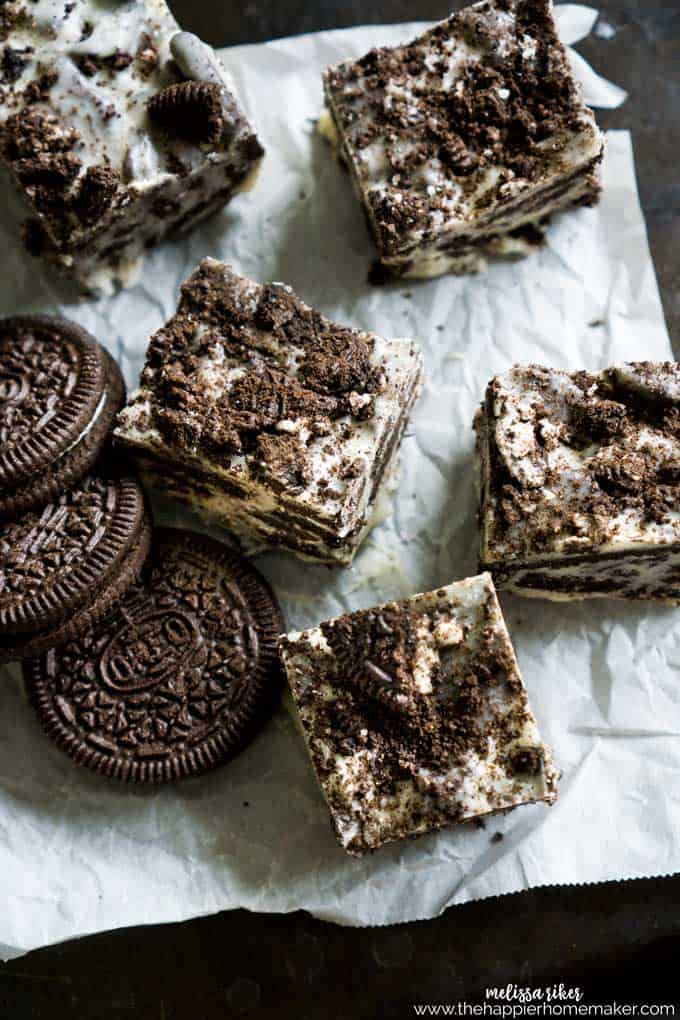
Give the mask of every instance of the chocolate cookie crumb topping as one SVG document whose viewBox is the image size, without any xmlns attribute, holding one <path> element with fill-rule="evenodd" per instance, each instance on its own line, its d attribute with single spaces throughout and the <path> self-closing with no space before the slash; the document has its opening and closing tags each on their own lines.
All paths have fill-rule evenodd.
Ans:
<svg viewBox="0 0 680 1020">
<path fill-rule="evenodd" d="M 84 224 L 90 224 L 97 221 L 108 211 L 114 200 L 119 184 L 119 176 L 113 169 L 106 167 L 89 167 L 79 183 L 78 189 L 72 204 L 74 212 Z"/>
<path fill-rule="evenodd" d="M 112 74 L 125 69 L 133 62 L 133 57 L 129 54 L 116 50 L 112 53 L 104 56 L 96 53 L 82 54 L 76 56 L 75 63 L 82 74 L 87 77 L 92 77 L 100 71 L 107 71 Z"/>
<path fill-rule="evenodd" d="M 27 50 L 19 50 L 13 49 L 9 46 L 5 46 L 3 50 L 0 62 L 0 81 L 7 83 L 13 83 L 19 79 L 28 63 Z"/>
<path fill-rule="evenodd" d="M 530 748 L 525 748 L 515 753 L 510 760 L 510 766 L 512 771 L 518 773 L 527 773 L 531 775 L 537 775 L 541 770 L 543 766 L 543 756 L 540 749 Z"/>
</svg>

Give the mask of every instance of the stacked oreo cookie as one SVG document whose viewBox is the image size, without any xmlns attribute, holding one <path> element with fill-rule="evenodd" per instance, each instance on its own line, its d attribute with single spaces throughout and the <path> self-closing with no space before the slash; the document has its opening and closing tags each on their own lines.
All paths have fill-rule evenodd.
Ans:
<svg viewBox="0 0 680 1020">
<path fill-rule="evenodd" d="M 22 658 L 28 694 L 47 733 L 77 761 L 105 774 L 131 780 L 157 782 L 202 772 L 227 760 L 248 742 L 268 716 L 281 687 L 275 640 L 284 627 L 278 606 L 267 585 L 245 560 L 213 541 L 185 532 L 154 529 L 141 485 L 123 457 L 110 458 L 108 448 L 112 424 L 126 397 L 121 372 L 107 351 L 79 326 L 61 319 L 24 316 L 0 321 L 0 663 Z"/>
</svg>

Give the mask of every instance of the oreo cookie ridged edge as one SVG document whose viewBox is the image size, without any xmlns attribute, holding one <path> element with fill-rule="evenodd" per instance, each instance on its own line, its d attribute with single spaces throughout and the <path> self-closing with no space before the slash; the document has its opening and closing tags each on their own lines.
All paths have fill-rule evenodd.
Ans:
<svg viewBox="0 0 680 1020">
<path fill-rule="evenodd" d="M 193 533 L 160 528 L 154 532 L 151 552 L 142 575 L 101 623 L 78 641 L 23 664 L 28 695 L 48 736 L 78 763 L 106 776 L 133 782 L 161 783 L 201 774 L 231 759 L 252 740 L 272 714 L 282 689 L 283 675 L 275 643 L 285 628 L 280 608 L 268 584 L 247 560 L 214 540 Z"/>
<path fill-rule="evenodd" d="M 98 621 L 123 594 L 139 573 L 148 553 L 151 530 L 144 494 L 135 476 L 124 468 L 101 464 L 96 473 L 87 476 L 53 502 L 39 510 L 24 514 L 18 521 L 0 525 L 0 663 L 32 656 L 77 637 Z"/>
<path fill-rule="evenodd" d="M 107 351 L 81 327 L 66 320 L 44 316 L 26 316 L 0 319 L 0 522 L 18 519 L 22 514 L 54 501 L 94 467 L 108 441 L 113 421 L 125 400 L 125 385 L 119 368 Z"/>
</svg>

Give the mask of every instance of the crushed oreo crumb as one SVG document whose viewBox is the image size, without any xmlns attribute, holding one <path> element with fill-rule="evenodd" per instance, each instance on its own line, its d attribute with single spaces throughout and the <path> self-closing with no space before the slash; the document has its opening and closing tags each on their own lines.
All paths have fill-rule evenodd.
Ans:
<svg viewBox="0 0 680 1020">
<path fill-rule="evenodd" d="M 0 81 L 4 83 L 12 84 L 20 78 L 29 61 L 26 50 L 13 49 L 9 46 L 5 46 L 2 53 L 2 57 L 0 61 Z"/>
<path fill-rule="evenodd" d="M 372 342 L 366 335 L 332 323 L 302 303 L 292 291 L 278 284 L 260 287 L 256 302 L 250 307 L 237 276 L 205 261 L 183 288 L 177 316 L 151 339 L 143 382 L 153 387 L 155 415 L 159 429 L 170 438 L 214 454 L 253 452 L 257 449 L 270 470 L 287 477 L 294 485 L 302 483 L 299 440 L 278 433 L 279 422 L 300 417 L 310 422 L 313 436 L 325 430 L 324 423 L 349 415 L 359 421 L 372 415 L 372 397 L 384 386 L 382 375 L 371 363 Z M 224 351 L 240 361 L 249 348 L 256 356 L 248 370 L 230 386 L 216 407 L 204 397 L 201 375 L 201 358 L 210 352 L 215 340 L 209 328 L 216 328 Z M 257 331 L 266 331 L 283 350 L 293 346 L 301 351 L 296 379 L 290 376 L 268 343 L 261 341 Z M 196 343 L 193 324 L 195 314 L 208 326 L 204 339 Z"/>
<path fill-rule="evenodd" d="M 119 177 L 115 171 L 107 167 L 89 167 L 80 181 L 77 192 L 72 201 L 72 207 L 75 214 L 82 223 L 88 225 L 97 221 L 108 211 L 113 202 L 119 186 Z"/>
</svg>

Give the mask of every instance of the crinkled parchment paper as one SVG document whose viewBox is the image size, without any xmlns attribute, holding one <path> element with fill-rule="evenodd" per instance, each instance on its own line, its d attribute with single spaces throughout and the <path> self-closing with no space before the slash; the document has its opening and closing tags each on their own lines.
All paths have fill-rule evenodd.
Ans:
<svg viewBox="0 0 680 1020">
<path fill-rule="evenodd" d="M 9 956 L 69 937 L 121 926 L 181 919 L 239 906 L 264 911 L 308 910 L 321 918 L 352 925 L 378 925 L 434 916 L 451 904 L 535 886 L 662 874 L 680 870 L 680 738 L 680 611 L 605 601 L 575 606 L 502 599 L 535 711 L 564 774 L 556 807 L 533 806 L 490 821 L 484 830 L 466 826 L 381 851 L 364 860 L 349 859 L 335 844 L 326 810 L 285 704 L 255 743 L 231 764 L 203 778 L 160 790 L 128 789 L 76 767 L 44 738 L 24 698 L 16 666 L 2 670 L 0 689 L 0 953 Z M 149 257 L 140 285 L 107 299 L 79 303 L 15 248 L 5 212 L 0 230 L 4 253 L 1 310 L 61 310 L 94 332 L 119 359 L 131 386 L 136 382 L 148 336 L 174 311 L 179 284 L 205 253 L 224 258 L 259 280 L 287 280 L 309 302 L 340 320 L 389 335 L 416 336 L 425 350 L 428 383 L 403 450 L 403 471 L 393 514 L 369 537 L 353 568 L 335 573 L 271 554 L 259 561 L 281 597 L 291 629 L 310 625 L 340 612 L 428 589 L 476 571 L 471 418 L 489 377 L 519 360 L 594 370 L 618 360 L 671 356 L 637 195 L 630 139 L 626 132 L 610 134 L 603 204 L 567 215 L 551 225 L 547 249 L 524 262 L 495 264 L 486 275 L 370 290 L 364 281 L 372 252 L 348 180 L 312 129 L 321 104 L 319 70 L 329 62 L 410 37 L 417 26 L 396 26 L 327 33 L 227 51 L 224 56 L 269 147 L 260 185 L 185 241 L 164 247 Z M 591 29 L 596 12 L 571 5 L 560 12 L 564 37 L 572 43 Z M 614 107 L 624 95 L 576 62 L 590 102 Z"/>
</svg>

